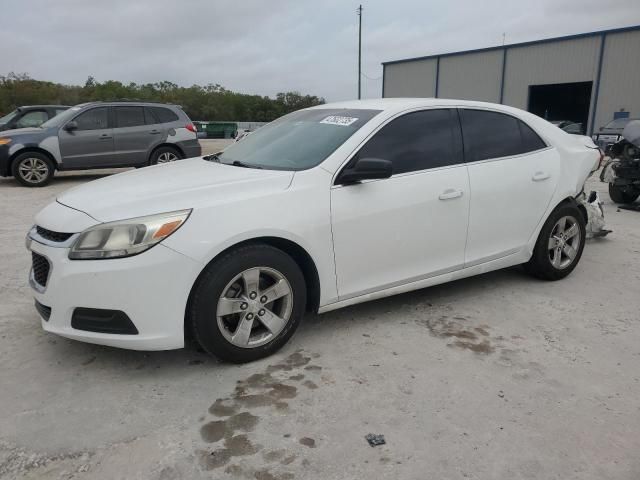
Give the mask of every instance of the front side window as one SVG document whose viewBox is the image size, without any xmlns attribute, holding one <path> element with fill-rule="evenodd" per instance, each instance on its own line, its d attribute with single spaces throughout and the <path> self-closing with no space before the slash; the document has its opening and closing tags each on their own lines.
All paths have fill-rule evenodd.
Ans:
<svg viewBox="0 0 640 480">
<path fill-rule="evenodd" d="M 524 123 L 512 116 L 496 112 L 468 109 L 461 109 L 460 112 L 464 141 L 465 158 L 467 162 L 471 162 L 483 160 L 518 155 L 544 148 L 547 146 L 534 131 Z"/>
<path fill-rule="evenodd" d="M 108 128 L 108 107 L 99 107 L 101 108 L 96 108 L 86 111 L 79 115 L 74 119 L 78 126 L 78 130 L 96 130 Z"/>
<path fill-rule="evenodd" d="M 139 106 L 118 106 L 114 108 L 115 112 L 115 127 L 120 128 L 141 126 L 145 125 L 145 117 L 143 107 Z"/>
<path fill-rule="evenodd" d="M 322 108 L 294 112 L 264 126 L 227 148 L 216 158 L 222 163 L 241 165 L 258 168 L 295 171 L 309 169 L 320 164 L 358 130 L 377 114 L 380 110 L 358 109 L 326 109 Z"/>
<path fill-rule="evenodd" d="M 428 169 L 457 164 L 462 162 L 461 156 L 457 154 L 453 112 L 448 109 L 434 109 L 406 114 L 392 121 L 386 125 L 370 139 L 358 153 L 356 158 L 377 158 L 391 161 L 393 166 L 393 174 L 397 174 Z"/>
<path fill-rule="evenodd" d="M 43 110 L 35 110 L 26 113 L 20 118 L 16 124 L 16 128 L 38 127 L 48 120 L 48 114 Z"/>
<path fill-rule="evenodd" d="M 19 110 L 15 110 L 0 118 L 0 124 L 7 124 L 17 116 L 19 112 L 17 111 Z"/>
</svg>

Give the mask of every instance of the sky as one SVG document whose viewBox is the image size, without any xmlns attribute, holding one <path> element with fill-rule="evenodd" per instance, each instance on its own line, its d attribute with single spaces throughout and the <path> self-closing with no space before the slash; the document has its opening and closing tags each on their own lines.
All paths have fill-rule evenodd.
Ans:
<svg viewBox="0 0 640 480">
<path fill-rule="evenodd" d="M 29 74 L 33 78 L 71 84 L 83 84 L 91 74 L 97 81 L 114 80 L 143 83 L 167 80 L 184 86 L 218 83 L 233 91 L 272 96 L 281 91 L 297 91 L 323 97 L 330 102 L 357 97 L 357 69 L 358 1 L 342 0 L 226 0 L 22 0 L 3 3 L 0 36 L 0 75 L 12 72 Z M 640 0 L 363 0 L 363 98 L 381 97 L 382 61 L 500 45 L 505 34 L 506 44 L 640 24 Z"/>
</svg>

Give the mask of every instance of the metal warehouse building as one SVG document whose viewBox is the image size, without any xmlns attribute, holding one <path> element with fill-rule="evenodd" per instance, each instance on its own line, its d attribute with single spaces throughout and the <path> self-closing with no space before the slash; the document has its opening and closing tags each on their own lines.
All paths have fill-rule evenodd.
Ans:
<svg viewBox="0 0 640 480">
<path fill-rule="evenodd" d="M 581 123 L 588 135 L 615 118 L 628 116 L 640 117 L 640 26 L 630 27 L 502 46 L 393 61 L 383 63 L 383 97 L 434 97 L 478 100 L 505 104 L 527 110 L 550 120 L 568 120 Z"/>
</svg>

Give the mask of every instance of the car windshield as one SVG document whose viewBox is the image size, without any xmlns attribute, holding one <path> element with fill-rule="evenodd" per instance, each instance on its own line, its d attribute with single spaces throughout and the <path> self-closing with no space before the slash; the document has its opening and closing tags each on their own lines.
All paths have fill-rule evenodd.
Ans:
<svg viewBox="0 0 640 480">
<path fill-rule="evenodd" d="M 72 118 L 81 110 L 82 106 L 76 106 L 68 109 L 50 119 L 46 122 L 45 122 L 39 127 L 43 128 L 58 127 L 65 123 Z"/>
<path fill-rule="evenodd" d="M 0 118 L 0 124 L 4 124 L 8 123 L 18 114 L 18 110 L 15 110 Z"/>
<path fill-rule="evenodd" d="M 604 129 L 621 129 L 625 127 L 627 123 L 636 119 L 626 118 L 618 118 L 605 125 Z"/>
<path fill-rule="evenodd" d="M 321 163 L 353 134 L 377 114 L 380 110 L 350 109 L 312 109 L 292 113 L 262 127 L 226 149 L 215 158 L 222 163 L 257 168 L 298 171 L 311 168 Z"/>
</svg>

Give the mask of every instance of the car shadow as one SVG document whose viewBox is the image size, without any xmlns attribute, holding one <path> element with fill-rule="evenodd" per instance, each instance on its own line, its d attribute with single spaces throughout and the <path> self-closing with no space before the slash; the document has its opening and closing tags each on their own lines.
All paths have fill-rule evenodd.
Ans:
<svg viewBox="0 0 640 480">
<path fill-rule="evenodd" d="M 414 310 L 427 302 L 435 304 L 448 303 L 455 303 L 457 299 L 480 294 L 489 290 L 504 288 L 512 289 L 520 285 L 537 281 L 524 273 L 519 266 L 488 273 L 410 292 L 363 303 L 320 315 L 308 314 L 300 326 L 299 331 L 284 348 L 282 353 L 297 349 L 305 349 L 304 340 L 307 335 L 335 334 L 343 329 L 347 331 L 357 325 L 364 325 L 370 322 L 388 321 L 376 317 L 381 312 Z M 163 374 L 170 376 L 188 374 L 199 368 L 209 369 L 213 367 L 219 370 L 237 369 L 237 365 L 223 362 L 207 354 L 192 341 L 188 341 L 184 349 L 163 351 L 135 351 L 84 343 L 50 335 L 48 353 L 51 359 L 55 358 L 58 365 L 74 366 L 85 371 L 96 369 L 125 373 L 132 370 L 138 378 Z M 256 362 L 273 363 L 275 359 L 267 358 Z"/>
</svg>

